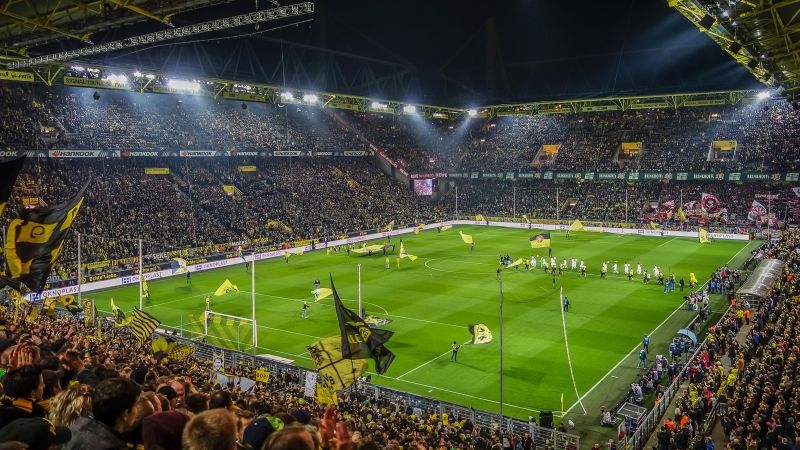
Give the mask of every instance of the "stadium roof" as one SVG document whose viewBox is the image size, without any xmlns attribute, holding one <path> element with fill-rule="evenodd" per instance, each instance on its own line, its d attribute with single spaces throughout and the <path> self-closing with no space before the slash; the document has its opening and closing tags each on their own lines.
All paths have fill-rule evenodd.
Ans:
<svg viewBox="0 0 800 450">
<path fill-rule="evenodd" d="M 315 1 L 313 14 L 186 37 L 166 43 L 108 52 L 83 58 L 81 62 L 191 76 L 221 78 L 419 103 L 444 104 L 458 107 L 537 100 L 604 97 L 759 88 L 760 84 L 749 73 L 664 1 L 601 2 L 584 0 L 566 2 L 466 0 L 409 0 L 405 2 L 378 2 L 367 0 Z M 274 7 L 277 2 L 262 0 L 9 0 L 0 7 L 0 46 L 8 57 L 33 57 L 107 42 Z"/>
<path fill-rule="evenodd" d="M 734 60 L 751 73 L 756 79 L 785 93 L 788 98 L 794 100 L 800 96 L 800 0 L 766 1 L 733 1 L 723 2 L 704 0 L 669 0 L 670 6 L 680 13 L 706 35 Z"/>
</svg>

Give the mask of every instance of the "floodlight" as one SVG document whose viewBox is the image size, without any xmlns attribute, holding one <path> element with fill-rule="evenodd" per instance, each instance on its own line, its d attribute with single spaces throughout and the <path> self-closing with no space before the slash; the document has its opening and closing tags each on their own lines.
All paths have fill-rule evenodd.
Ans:
<svg viewBox="0 0 800 450">
<path fill-rule="evenodd" d="M 292 93 L 287 91 L 288 92 L 285 92 L 281 93 L 281 98 L 286 101 L 291 101 L 295 98 L 294 97 Z"/>
<path fill-rule="evenodd" d="M 475 109 L 469 109 L 467 112 L 469 117 L 473 117 L 477 116 L 477 110 Z"/>
<path fill-rule="evenodd" d="M 138 78 L 141 77 L 142 77 L 142 73 L 138 71 L 135 71 L 133 74 L 133 76 Z"/>
<path fill-rule="evenodd" d="M 762 100 L 765 99 L 769 98 L 771 95 L 769 91 L 762 91 L 758 93 L 757 94 L 757 98 Z"/>
<path fill-rule="evenodd" d="M 127 77 L 123 74 L 119 75 L 113 74 L 108 74 L 104 79 L 104 80 L 116 83 L 125 84 L 129 83 Z"/>
<path fill-rule="evenodd" d="M 303 101 L 307 103 L 313 104 L 317 102 L 318 101 L 318 97 L 316 95 L 312 94 L 304 94 L 303 97 Z"/>
<path fill-rule="evenodd" d="M 414 114 L 416 111 L 416 107 L 413 105 L 407 105 L 403 107 L 403 112 L 410 114 Z"/>
<path fill-rule="evenodd" d="M 384 109 L 388 108 L 387 104 L 378 102 L 377 101 L 373 101 L 370 106 L 374 109 Z"/>
<path fill-rule="evenodd" d="M 167 82 L 167 86 L 171 88 L 176 90 L 189 91 L 199 91 L 200 87 L 199 83 L 191 81 L 171 79 Z"/>
</svg>

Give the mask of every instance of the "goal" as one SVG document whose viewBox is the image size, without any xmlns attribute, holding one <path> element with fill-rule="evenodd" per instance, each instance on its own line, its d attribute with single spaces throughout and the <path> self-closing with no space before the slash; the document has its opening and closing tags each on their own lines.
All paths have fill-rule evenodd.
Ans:
<svg viewBox="0 0 800 450">
<path fill-rule="evenodd" d="M 251 318 L 231 315 L 208 310 L 204 312 L 203 329 L 206 342 L 242 351 L 247 351 L 251 350 L 258 345 L 257 338 L 257 323 Z"/>
</svg>

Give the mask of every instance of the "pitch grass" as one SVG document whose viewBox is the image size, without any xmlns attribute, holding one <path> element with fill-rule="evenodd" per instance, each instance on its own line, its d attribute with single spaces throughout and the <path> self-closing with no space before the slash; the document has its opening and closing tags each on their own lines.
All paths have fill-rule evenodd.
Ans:
<svg viewBox="0 0 800 450">
<path fill-rule="evenodd" d="M 420 256 L 416 262 L 403 259 L 399 270 L 392 254 L 390 270 L 384 269 L 384 256 L 354 257 L 342 252 L 329 255 L 323 250 L 292 257 L 287 264 L 283 259 L 260 262 L 255 270 L 259 352 L 293 359 L 298 366 L 312 367 L 305 348 L 317 339 L 338 334 L 337 320 L 330 298 L 314 304 L 311 293 L 315 276 L 329 288 L 329 273 L 333 274 L 336 286 L 347 306 L 357 309 L 357 264 L 362 264 L 363 304 L 368 313 L 392 320 L 386 327 L 396 333 L 387 346 L 398 356 L 385 376 L 373 375 L 374 383 L 485 410 L 498 411 L 499 392 L 499 283 L 494 279 L 500 253 L 516 258 L 547 253 L 547 249 L 531 250 L 527 239 L 537 231 L 479 227 L 456 227 L 445 232 L 429 231 L 402 237 L 408 253 Z M 570 419 L 590 425 L 597 421 L 600 404 L 615 404 L 636 374 L 634 349 L 645 334 L 654 333 L 651 356 L 663 352 L 674 332 L 689 321 L 693 313 L 681 309 L 683 293 L 664 294 L 660 286 L 609 274 L 606 280 L 598 278 L 601 261 L 611 261 L 641 263 L 650 271 L 655 264 L 680 278 L 694 272 L 702 284 L 714 269 L 734 259 L 744 261 L 754 243 L 716 240 L 710 245 L 699 245 L 695 239 L 646 237 L 593 233 L 573 233 L 569 240 L 563 233 L 552 232 L 552 249 L 558 260 L 574 257 L 587 260 L 588 277 L 569 271 L 558 277 L 556 288 L 540 268 L 529 272 L 505 270 L 502 275 L 504 303 L 504 414 L 524 418 L 544 410 L 562 411 L 561 394 Z M 250 277 L 241 265 L 230 268 L 194 273 L 189 286 L 183 276 L 149 282 L 153 302 L 144 308 L 167 325 L 200 332 L 204 298 L 228 277 L 242 292 L 212 299 L 212 309 L 219 313 L 250 317 Z M 93 293 L 100 310 L 108 310 L 111 298 L 128 313 L 138 302 L 136 285 Z M 449 361 L 452 341 L 465 344 L 470 340 L 467 324 L 484 322 L 494 333 L 494 341 L 485 345 L 463 345 L 456 364 Z M 582 399 L 590 415 L 584 417 L 580 405 L 570 408 L 578 399 L 571 381 L 563 334 L 559 290 L 562 286 L 572 305 L 565 321 L 578 393 Z M 460 240 L 458 230 L 474 235 L 476 246 L 474 253 Z M 227 330 L 226 338 L 235 340 L 236 332 L 223 321 L 214 328 Z M 308 319 L 300 317 L 304 299 L 312 305 Z M 249 325 L 241 325 L 240 334 L 250 333 Z M 399 244 L 400 236 L 390 241 Z"/>
</svg>

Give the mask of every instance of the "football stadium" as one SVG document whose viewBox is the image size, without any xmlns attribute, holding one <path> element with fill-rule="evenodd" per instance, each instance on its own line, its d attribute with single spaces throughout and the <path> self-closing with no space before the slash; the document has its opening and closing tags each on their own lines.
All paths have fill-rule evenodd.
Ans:
<svg viewBox="0 0 800 450">
<path fill-rule="evenodd" d="M 800 339 L 800 231 L 800 3 L 690 0 L 607 2 L 484 1 L 286 3 L 274 0 L 9 0 L 0 6 L 0 346 L 0 449 L 306 450 L 407 449 L 576 450 L 793 449 L 798 443 Z"/>
</svg>

